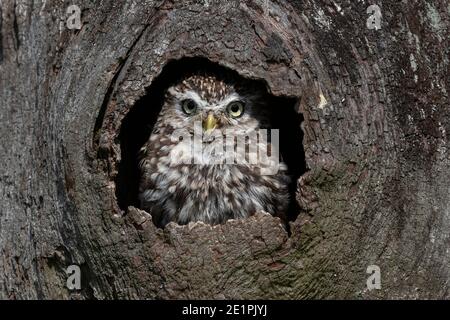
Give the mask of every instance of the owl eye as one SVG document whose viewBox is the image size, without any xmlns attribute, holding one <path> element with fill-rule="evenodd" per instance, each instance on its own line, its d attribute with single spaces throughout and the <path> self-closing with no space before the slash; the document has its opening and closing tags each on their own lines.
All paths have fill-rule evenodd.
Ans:
<svg viewBox="0 0 450 320">
<path fill-rule="evenodd" d="M 187 114 L 188 115 L 190 115 L 196 112 L 197 108 L 197 106 L 196 102 L 190 99 L 185 99 L 187 100 L 183 100 L 181 104 L 183 112 Z"/>
<path fill-rule="evenodd" d="M 230 116 L 234 118 L 238 118 L 239 117 L 243 114 L 244 110 L 244 103 L 240 101 L 234 101 L 227 105 L 227 111 Z"/>
</svg>

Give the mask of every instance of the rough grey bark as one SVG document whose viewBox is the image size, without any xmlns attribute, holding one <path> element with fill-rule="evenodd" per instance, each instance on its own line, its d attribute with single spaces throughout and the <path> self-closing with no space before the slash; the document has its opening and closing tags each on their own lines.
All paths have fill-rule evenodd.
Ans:
<svg viewBox="0 0 450 320">
<path fill-rule="evenodd" d="M 449 90 L 448 32 L 450 7 L 446 1 L 336 1 L 318 0 L 266 1 L 221 2 L 205 1 L 36 1 L 0 0 L 0 148 L 0 299 L 50 298 L 450 298 L 450 225 Z M 265 214 L 215 227 L 198 224 L 157 229 L 146 213 L 132 207 L 125 213 L 117 205 L 114 183 L 121 154 L 118 136 L 123 118 L 170 60 L 199 55 L 235 70 L 245 77 L 266 80 L 273 94 L 299 98 L 298 110 L 303 114 L 304 146 L 308 172 L 298 180 L 298 200 L 302 209 L 288 236 L 278 220 Z M 66 267 L 73 263 L 82 266 L 82 290 L 73 292 L 66 289 Z M 82 29 L 78 31 L 59 26 L 67 20 L 66 8 L 75 3 L 82 9 Z M 375 263 L 381 269 L 382 290 L 366 290 L 366 267 Z M 382 19 L 381 30 L 366 29 L 367 7 L 374 2 L 381 7 Z"/>
</svg>

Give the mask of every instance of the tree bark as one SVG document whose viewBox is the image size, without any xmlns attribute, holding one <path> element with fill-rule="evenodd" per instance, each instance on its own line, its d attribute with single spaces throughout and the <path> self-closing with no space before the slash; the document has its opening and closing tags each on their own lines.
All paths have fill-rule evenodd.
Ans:
<svg viewBox="0 0 450 320">
<path fill-rule="evenodd" d="M 0 299 L 178 298 L 267 299 L 340 298 L 450 298 L 450 160 L 448 148 L 450 130 L 448 38 L 449 8 L 446 0 L 408 1 L 253 0 L 239 1 L 38 1 L 0 0 L 0 131 L 1 135 L 0 202 Z M 278 219 L 264 214 L 214 227 L 199 223 L 182 226 L 171 224 L 163 230 L 156 228 L 147 213 L 131 206 L 123 211 L 116 200 L 116 178 L 121 159 L 120 128 L 122 121 L 169 61 L 185 57 L 202 57 L 236 71 L 244 77 L 266 81 L 272 95 L 299 99 L 298 110 L 303 116 L 303 144 L 308 171 L 298 181 L 297 199 L 301 209 L 289 236 Z M 68 290 L 66 268 L 73 264 L 81 266 L 82 290 Z M 67 7 L 73 3 L 81 7 L 81 30 L 67 29 Z M 381 272 L 381 289 L 368 290 L 366 282 L 369 265 L 378 265 Z M 381 29 L 367 28 L 367 6 L 377 4 L 381 9 Z"/>
</svg>

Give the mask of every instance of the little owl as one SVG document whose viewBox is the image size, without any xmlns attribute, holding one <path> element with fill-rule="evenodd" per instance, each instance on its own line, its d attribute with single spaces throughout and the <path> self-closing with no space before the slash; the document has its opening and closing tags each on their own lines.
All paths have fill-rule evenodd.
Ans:
<svg viewBox="0 0 450 320">
<path fill-rule="evenodd" d="M 186 224 L 192 221 L 201 221 L 215 225 L 230 219 L 246 218 L 260 210 L 284 218 L 289 204 L 289 193 L 288 188 L 290 181 L 285 163 L 278 161 L 278 151 L 273 142 L 269 141 L 270 131 L 263 137 L 260 129 L 271 129 L 270 113 L 274 111 L 265 88 L 245 79 L 233 79 L 228 76 L 209 73 L 195 73 L 185 77 L 171 86 L 166 90 L 163 106 L 148 141 L 142 147 L 139 154 L 139 166 L 141 174 L 139 189 L 139 197 L 142 208 L 150 213 L 156 225 L 163 227 L 171 221 L 181 224 Z M 263 153 L 277 157 L 276 161 L 262 162 L 259 156 Z M 264 169 L 268 166 L 277 166 L 270 174 L 264 174 Z M 246 155 L 239 157 L 238 149 Z M 200 132 L 200 139 L 194 136 Z"/>
</svg>

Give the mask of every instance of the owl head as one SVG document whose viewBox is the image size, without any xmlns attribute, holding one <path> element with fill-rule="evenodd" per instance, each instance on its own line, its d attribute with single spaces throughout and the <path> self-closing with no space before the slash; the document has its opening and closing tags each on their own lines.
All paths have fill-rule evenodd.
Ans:
<svg viewBox="0 0 450 320">
<path fill-rule="evenodd" d="M 268 128 L 268 99 L 267 93 L 263 87 L 246 80 L 236 80 L 213 74 L 202 73 L 187 76 L 167 89 L 164 104 L 160 116 L 161 124 L 170 126 L 174 129 L 183 129 L 192 131 L 195 124 L 201 123 L 203 130 L 207 132 L 217 129 L 222 130 L 232 130 L 246 132 L 260 128 Z"/>
</svg>

